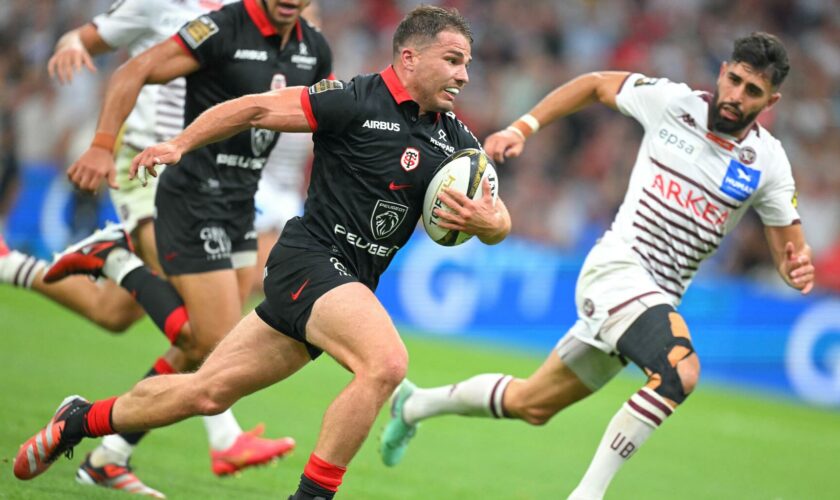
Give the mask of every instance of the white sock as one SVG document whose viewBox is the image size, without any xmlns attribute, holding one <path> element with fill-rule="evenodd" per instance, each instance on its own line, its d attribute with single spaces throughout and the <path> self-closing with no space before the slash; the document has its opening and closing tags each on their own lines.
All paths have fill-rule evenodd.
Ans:
<svg viewBox="0 0 840 500">
<path fill-rule="evenodd" d="M 102 269 L 103 274 L 120 285 L 125 276 L 132 271 L 145 265 L 141 259 L 136 255 L 122 248 L 114 248 L 108 255 Z"/>
<path fill-rule="evenodd" d="M 218 451 L 224 450 L 232 446 L 239 435 L 243 432 L 232 412 L 233 411 L 229 409 L 219 415 L 202 417 L 208 435 L 208 439 L 211 449 Z"/>
<path fill-rule="evenodd" d="M 663 398 L 651 389 L 644 387 L 636 393 L 623 405 L 610 422 L 600 443 L 593 459 L 583 478 L 575 490 L 569 495 L 569 500 L 595 500 L 603 497 L 612 479 L 621 467 L 673 411 Z"/>
<path fill-rule="evenodd" d="M 104 436 L 100 445 L 91 452 L 90 461 L 94 467 L 101 467 L 108 463 L 114 463 L 119 465 L 126 466 L 134 450 L 134 446 L 129 443 L 118 434 Z"/>
<path fill-rule="evenodd" d="M 47 266 L 47 262 L 14 250 L 0 258 L 0 282 L 12 284 L 12 285 L 25 288 L 31 288 L 32 284 L 39 273 Z"/>
<path fill-rule="evenodd" d="M 403 417 L 406 423 L 413 424 L 419 421 L 433 416 L 445 414 L 457 414 L 471 416 L 502 418 L 504 414 L 502 403 L 502 397 L 507 386 L 513 378 L 509 375 L 497 374 L 482 374 L 452 385 L 428 389 L 417 388 L 406 401 L 403 407 Z"/>
</svg>

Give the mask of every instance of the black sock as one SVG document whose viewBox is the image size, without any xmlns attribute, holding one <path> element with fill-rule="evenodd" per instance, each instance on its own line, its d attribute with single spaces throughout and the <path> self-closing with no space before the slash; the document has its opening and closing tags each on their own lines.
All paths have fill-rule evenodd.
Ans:
<svg viewBox="0 0 840 500">
<path fill-rule="evenodd" d="M 335 494 L 335 492 L 329 490 L 317 484 L 306 476 L 302 474 L 298 489 L 295 494 L 289 497 L 289 500 L 332 500 Z"/>
<path fill-rule="evenodd" d="M 173 344 L 183 325 L 187 320 L 186 310 L 183 301 L 172 284 L 158 276 L 145 267 L 140 267 L 126 274 L 120 285 L 131 293 L 158 327 Z"/>
</svg>

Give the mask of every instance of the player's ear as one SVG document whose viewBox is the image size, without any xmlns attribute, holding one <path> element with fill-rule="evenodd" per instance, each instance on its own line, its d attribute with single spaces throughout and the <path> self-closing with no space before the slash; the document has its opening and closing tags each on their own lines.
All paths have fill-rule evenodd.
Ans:
<svg viewBox="0 0 840 500">
<path fill-rule="evenodd" d="M 718 78 L 718 85 L 723 78 L 726 72 L 728 65 L 726 61 L 723 61 L 720 66 Z"/>
<path fill-rule="evenodd" d="M 410 47 L 404 47 L 400 49 L 399 59 L 404 68 L 410 71 L 413 71 L 417 63 L 417 51 Z"/>
<path fill-rule="evenodd" d="M 776 92 L 771 95 L 767 105 L 764 110 L 768 110 L 770 109 L 781 99 L 782 95 L 780 92 Z"/>
</svg>

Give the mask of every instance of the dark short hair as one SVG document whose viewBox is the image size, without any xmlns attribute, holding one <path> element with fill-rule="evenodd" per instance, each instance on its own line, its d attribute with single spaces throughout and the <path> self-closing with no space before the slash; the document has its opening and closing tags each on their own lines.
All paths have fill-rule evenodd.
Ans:
<svg viewBox="0 0 840 500">
<path fill-rule="evenodd" d="M 393 39 L 393 51 L 394 55 L 398 54 L 401 48 L 407 45 L 409 41 L 424 43 L 429 42 L 437 36 L 440 32 L 448 30 L 460 33 L 472 44 L 473 40 L 471 30 L 467 22 L 454 7 L 450 9 L 427 5 L 420 5 L 408 13 L 396 29 Z"/>
<path fill-rule="evenodd" d="M 771 84 L 775 88 L 779 87 L 788 74 L 790 67 L 787 51 L 779 38 L 771 34 L 763 32 L 754 32 L 747 36 L 739 38 L 735 41 L 732 56 L 733 62 L 743 62 L 762 72 L 769 70 Z"/>
</svg>

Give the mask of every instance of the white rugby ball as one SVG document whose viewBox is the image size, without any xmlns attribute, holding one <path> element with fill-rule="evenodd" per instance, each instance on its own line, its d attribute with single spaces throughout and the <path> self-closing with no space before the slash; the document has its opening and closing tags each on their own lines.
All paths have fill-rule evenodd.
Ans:
<svg viewBox="0 0 840 500">
<path fill-rule="evenodd" d="M 470 239 L 472 235 L 454 230 L 444 229 L 439 226 L 440 218 L 433 212 L 438 208 L 446 211 L 453 212 L 437 196 L 443 189 L 448 187 L 466 194 L 470 198 L 474 200 L 480 199 L 483 195 L 483 179 L 488 178 L 494 203 L 498 197 L 498 177 L 490 158 L 480 150 L 473 148 L 466 148 L 455 152 L 441 163 L 425 193 L 423 209 L 423 224 L 426 231 L 433 241 L 444 246 L 452 246 L 459 245 Z"/>
</svg>

